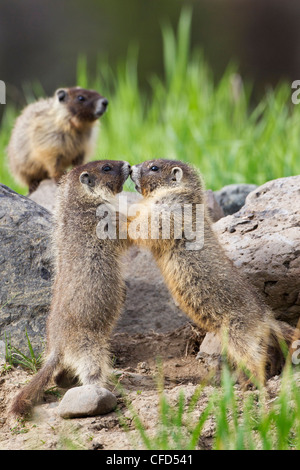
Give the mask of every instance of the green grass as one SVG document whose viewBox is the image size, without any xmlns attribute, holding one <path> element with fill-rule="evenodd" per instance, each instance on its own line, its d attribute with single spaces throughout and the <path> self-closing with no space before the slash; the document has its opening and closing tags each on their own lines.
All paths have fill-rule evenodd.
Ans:
<svg viewBox="0 0 300 470">
<path fill-rule="evenodd" d="M 200 450 L 209 446 L 214 450 L 300 450 L 300 398 L 299 389 L 300 381 L 299 368 L 293 367 L 288 359 L 281 375 L 279 391 L 275 397 L 264 387 L 249 391 L 243 392 L 235 384 L 235 376 L 228 367 L 224 356 L 220 386 L 206 388 L 205 384 L 197 386 L 189 398 L 185 397 L 184 385 L 179 391 L 176 402 L 171 404 L 164 386 L 162 363 L 159 359 L 156 378 L 158 401 L 156 427 L 149 432 L 144 422 L 143 413 L 139 414 L 132 403 L 130 397 L 115 377 L 115 385 L 121 394 L 127 411 L 116 409 L 120 424 L 128 434 L 128 438 L 134 448 L 141 448 L 149 450 Z M 6 355 L 7 363 L 10 367 L 19 366 L 35 373 L 41 366 L 41 356 L 34 353 L 28 334 L 25 332 L 28 344 L 29 356 L 12 347 L 6 340 Z M 72 431 L 64 437 L 63 448 L 71 449 L 75 436 Z M 211 441 L 205 444 L 205 426 L 213 430 Z M 4 365 L 1 373 L 6 373 L 10 370 Z M 56 389 L 49 389 L 47 393 L 57 393 Z M 144 391 L 138 390 L 137 394 L 142 395 Z M 23 425 L 21 432 L 27 432 Z M 137 431 L 134 437 L 132 430 Z"/>
<path fill-rule="evenodd" d="M 150 158 L 171 158 L 183 160 L 197 166 L 204 176 L 207 188 L 215 190 L 227 184 L 246 182 L 260 185 L 268 180 L 300 173 L 300 107 L 291 103 L 291 84 L 283 83 L 276 88 L 267 90 L 259 103 L 252 106 L 252 84 L 246 83 L 234 88 L 232 84 L 238 68 L 230 64 L 220 81 L 216 82 L 202 52 L 190 49 L 191 24 L 192 12 L 188 9 L 183 9 L 176 32 L 167 24 L 162 25 L 162 45 L 165 71 L 163 78 L 154 74 L 149 77 L 149 91 L 141 90 L 138 78 L 138 49 L 129 46 L 128 57 L 113 71 L 105 60 L 97 60 L 97 72 L 92 76 L 89 72 L 85 57 L 80 57 L 78 62 L 77 85 L 98 90 L 110 100 L 108 111 L 101 120 L 102 127 L 94 159 L 125 159 L 134 164 Z M 17 111 L 7 104 L 0 132 L 0 181 L 19 191 L 27 192 L 15 185 L 6 167 L 4 152 Z M 42 94 L 41 87 L 35 84 L 32 91 L 26 90 L 29 101 Z"/>
<path fill-rule="evenodd" d="M 6 361 L 7 365 L 12 366 L 19 366 L 34 373 L 36 373 L 42 364 L 42 353 L 36 354 L 33 348 L 28 334 L 25 328 L 25 333 L 29 354 L 23 352 L 11 344 L 11 338 L 8 339 L 5 332 L 5 349 Z"/>
<path fill-rule="evenodd" d="M 211 449 L 216 450 L 300 450 L 300 411 L 299 376 L 295 375 L 291 366 L 287 365 L 284 371 L 278 396 L 274 399 L 270 399 L 265 389 L 242 393 L 238 393 L 231 374 L 226 366 L 223 367 L 221 383 L 221 387 L 215 387 L 208 397 L 207 402 L 200 412 L 197 406 L 199 400 L 205 391 L 204 387 L 197 387 L 189 400 L 185 399 L 184 388 L 178 393 L 177 405 L 171 405 L 163 388 L 159 388 L 158 420 L 154 432 L 149 433 L 143 422 L 143 417 L 138 414 L 125 393 L 123 395 L 133 426 L 139 436 L 137 440 L 146 450 L 201 450 L 203 446 L 203 432 L 206 424 L 214 429 L 211 445 Z M 126 418 L 121 416 L 120 421 L 126 432 L 130 431 Z M 129 433 L 128 438 L 134 442 Z"/>
</svg>

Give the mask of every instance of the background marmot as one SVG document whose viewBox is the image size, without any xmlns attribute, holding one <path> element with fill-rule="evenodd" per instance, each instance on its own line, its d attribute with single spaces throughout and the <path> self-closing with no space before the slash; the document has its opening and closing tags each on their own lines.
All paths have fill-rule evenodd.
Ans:
<svg viewBox="0 0 300 470">
<path fill-rule="evenodd" d="M 183 311 L 197 324 L 204 329 L 218 333 L 222 337 L 226 331 L 227 349 L 228 355 L 235 363 L 243 365 L 259 380 L 264 381 L 269 346 L 274 344 L 278 349 L 278 340 L 284 339 L 288 342 L 292 341 L 295 330 L 283 322 L 277 322 L 254 288 L 226 256 L 212 229 L 209 216 L 204 207 L 204 244 L 202 249 L 190 250 L 186 249 L 187 238 L 181 229 L 182 239 L 174 239 L 174 225 L 171 230 L 169 239 L 161 239 L 162 225 L 159 221 L 160 239 L 151 239 L 151 233 L 148 233 L 148 239 L 138 238 L 132 242 L 150 248 L 166 282 L 172 294 Z M 196 204 L 204 204 L 203 183 L 196 170 L 181 162 L 159 159 L 145 162 L 132 167 L 131 179 L 136 183 L 136 188 L 144 197 L 140 204 L 140 211 L 136 217 L 143 232 L 150 231 L 152 215 L 157 209 L 162 208 L 162 219 L 169 219 L 172 208 L 189 204 L 195 209 Z M 174 224 L 178 215 L 172 214 Z M 195 211 L 192 218 L 195 226 Z"/>
<path fill-rule="evenodd" d="M 48 178 L 54 178 L 57 182 L 68 167 L 80 165 L 86 161 L 91 155 L 95 147 L 98 131 L 98 118 L 106 111 L 108 100 L 95 91 L 83 89 L 79 87 L 58 89 L 52 98 L 40 100 L 27 106 L 16 120 L 7 150 L 10 168 L 13 175 L 21 184 L 29 186 L 29 192 L 35 190 L 41 180 Z"/>
<path fill-rule="evenodd" d="M 129 174 L 130 166 L 126 161 L 95 161 L 74 169 L 64 176 L 58 186 L 57 205 L 55 215 L 55 226 L 53 237 L 55 260 L 55 276 L 52 301 L 46 329 L 46 354 L 45 363 L 29 384 L 24 387 L 14 400 L 11 410 L 16 415 L 25 415 L 54 376 L 60 379 L 65 375 L 76 377 L 83 385 L 96 383 L 104 386 L 109 370 L 108 339 L 122 308 L 125 298 L 125 287 L 121 272 L 122 268 L 121 256 L 127 245 L 127 240 L 109 239 L 99 239 L 96 229 L 99 221 L 96 211 L 100 204 L 105 205 L 104 209 L 118 205 L 117 193 L 121 192 L 123 185 Z"/>
</svg>

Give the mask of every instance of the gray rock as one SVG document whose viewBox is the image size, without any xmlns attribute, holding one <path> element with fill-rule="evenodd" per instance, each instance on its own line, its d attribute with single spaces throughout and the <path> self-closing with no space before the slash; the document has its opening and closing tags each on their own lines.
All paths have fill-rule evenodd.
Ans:
<svg viewBox="0 0 300 470">
<path fill-rule="evenodd" d="M 44 179 L 39 185 L 35 191 L 28 196 L 32 200 L 38 204 L 45 208 L 52 213 L 54 209 L 55 201 L 55 197 L 57 189 L 57 185 L 54 180 L 50 179 Z"/>
<path fill-rule="evenodd" d="M 57 411 L 60 417 L 65 418 L 74 418 L 106 414 L 115 409 L 117 402 L 116 396 L 106 389 L 96 385 L 84 385 L 86 386 L 75 387 L 68 390 L 59 404 Z"/>
<path fill-rule="evenodd" d="M 240 210 L 245 203 L 246 198 L 249 193 L 255 190 L 258 186 L 251 184 L 232 184 L 222 188 L 221 190 L 214 192 L 215 197 L 219 205 L 222 209 L 225 216 L 233 214 Z"/>
<path fill-rule="evenodd" d="M 4 340 L 5 334 L 12 344 L 26 352 L 27 342 L 25 332 L 26 328 L 33 346 L 37 350 L 42 349 L 42 339 L 44 338 L 45 320 L 49 307 L 51 295 L 52 272 L 51 256 L 49 246 L 49 236 L 51 229 L 51 216 L 49 212 L 26 197 L 21 196 L 4 185 L 0 185 L 0 263 L 1 267 L 0 288 L 0 339 Z"/>
<path fill-rule="evenodd" d="M 249 280 L 263 296 L 278 318 L 296 324 L 300 315 L 300 176 L 294 176 L 270 181 L 249 194 L 243 207 L 238 213 L 221 219 L 214 224 L 214 229 L 229 258 L 245 273 Z"/>
<path fill-rule="evenodd" d="M 210 332 L 208 332 L 205 336 L 205 337 L 200 346 L 199 352 L 198 354 L 203 354 L 203 353 L 211 355 L 213 354 L 220 355 L 222 347 L 221 346 L 221 342 L 219 336 L 214 333 Z"/>
<path fill-rule="evenodd" d="M 0 366 L 4 364 L 5 364 L 6 360 L 6 346 L 4 341 L 0 340 Z"/>
<path fill-rule="evenodd" d="M 124 271 L 126 286 L 126 299 L 123 313 L 120 318 L 114 332 L 127 332 L 127 334 L 146 333 L 153 331 L 160 333 L 168 333 L 182 326 L 188 322 L 188 318 L 176 305 L 166 286 L 158 268 L 150 252 L 133 246 L 126 255 L 124 264 L 125 268 Z"/>
<path fill-rule="evenodd" d="M 219 220 L 220 218 L 224 217 L 224 213 L 223 210 L 218 203 L 213 191 L 211 190 L 206 190 L 205 192 L 207 208 L 210 215 L 212 221 L 215 222 Z"/>
<path fill-rule="evenodd" d="M 199 351 L 196 357 L 200 362 L 207 367 L 210 373 L 214 370 L 215 379 L 218 383 L 220 372 L 221 362 L 221 358 L 222 346 L 220 338 L 216 333 L 208 332 L 205 336 L 200 346 Z"/>
</svg>

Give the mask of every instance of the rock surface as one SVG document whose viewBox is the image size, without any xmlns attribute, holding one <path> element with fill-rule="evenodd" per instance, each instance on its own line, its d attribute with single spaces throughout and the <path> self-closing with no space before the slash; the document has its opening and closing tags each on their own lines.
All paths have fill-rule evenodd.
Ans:
<svg viewBox="0 0 300 470">
<path fill-rule="evenodd" d="M 0 340 L 0 366 L 4 364 L 5 364 L 6 360 L 6 346 L 4 341 Z"/>
<path fill-rule="evenodd" d="M 249 279 L 264 296 L 266 301 L 274 311 L 277 318 L 296 324 L 300 315 L 300 176 L 294 176 L 271 181 L 258 188 L 247 196 L 245 205 L 237 214 L 223 218 L 214 224 L 215 231 L 227 254 L 240 269 L 244 271 Z"/>
<path fill-rule="evenodd" d="M 251 184 L 232 184 L 224 187 L 220 190 L 214 192 L 215 197 L 217 202 L 222 209 L 225 216 L 234 214 L 238 211 L 244 206 L 247 195 L 251 192 L 255 190 L 258 186 Z"/>
<path fill-rule="evenodd" d="M 57 187 L 56 183 L 50 179 L 46 179 L 41 182 L 38 187 L 34 192 L 29 195 L 29 198 L 38 204 L 45 208 L 52 213 L 54 209 L 55 202 L 55 198 Z"/>
<path fill-rule="evenodd" d="M 61 418 L 74 418 L 100 415 L 108 413 L 115 409 L 117 402 L 117 397 L 108 390 L 96 385 L 87 385 L 83 386 L 75 387 L 68 390 L 62 399 L 58 407 L 58 413 Z"/>
<path fill-rule="evenodd" d="M 209 332 L 208 332 L 202 342 L 200 346 L 199 352 L 198 355 L 205 354 L 213 354 L 220 355 L 222 347 L 221 346 L 221 342 L 219 336 L 218 337 L 215 333 Z"/>
<path fill-rule="evenodd" d="M 124 264 L 125 268 L 126 298 L 123 314 L 121 316 L 115 329 L 116 332 L 126 332 L 130 334 L 141 333 L 146 333 L 151 331 L 155 331 L 159 333 L 167 333 L 172 331 L 187 323 L 188 318 L 176 305 L 164 282 L 159 270 L 149 251 L 139 249 L 136 247 L 131 247 L 126 256 Z"/>
<path fill-rule="evenodd" d="M 208 210 L 209 213 L 213 222 L 217 222 L 220 218 L 224 217 L 224 213 L 223 210 L 218 203 L 213 191 L 208 189 L 205 193 L 206 197 L 206 202 Z"/>
<path fill-rule="evenodd" d="M 51 256 L 49 246 L 49 237 L 52 225 L 50 212 L 27 198 L 19 195 L 4 185 L 0 185 L 0 239 L 1 243 L 0 254 L 1 275 L 0 280 L 0 339 L 3 340 L 6 332 L 7 339 L 11 338 L 11 343 L 25 352 L 27 345 L 25 330 L 26 329 L 34 347 L 41 343 L 44 333 L 45 318 L 47 314 L 51 296 L 52 273 Z"/>
</svg>

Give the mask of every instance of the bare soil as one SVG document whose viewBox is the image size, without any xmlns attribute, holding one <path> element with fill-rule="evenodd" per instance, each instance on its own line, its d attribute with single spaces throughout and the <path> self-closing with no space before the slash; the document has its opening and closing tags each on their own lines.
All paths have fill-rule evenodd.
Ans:
<svg viewBox="0 0 300 470">
<path fill-rule="evenodd" d="M 195 358 L 204 334 L 189 323 L 172 332 L 165 334 L 153 332 L 145 335 L 141 334 L 116 333 L 113 337 L 111 347 L 118 380 L 135 410 L 141 419 L 146 430 L 150 435 L 154 433 L 156 428 L 159 396 L 157 385 L 157 376 L 158 364 L 162 365 L 165 392 L 170 403 L 175 405 L 180 392 L 183 388 L 187 404 L 198 384 L 204 380 L 209 380 L 204 388 L 194 413 L 196 420 L 202 412 L 210 395 L 218 384 L 217 370 L 204 360 L 200 361 Z M 132 421 L 132 414 L 125 403 L 124 397 L 116 388 L 112 387 L 118 398 L 117 410 L 106 415 L 68 420 L 61 419 L 57 413 L 57 406 L 61 397 L 66 390 L 56 389 L 56 394 L 44 394 L 43 402 L 36 406 L 32 417 L 29 421 L 21 422 L 11 418 L 7 412 L 10 402 L 21 386 L 31 379 L 30 373 L 18 367 L 1 373 L 0 380 L 0 450 L 54 450 L 58 449 L 115 450 L 143 449 L 143 445 Z M 206 422 L 199 448 L 211 449 L 215 423 L 213 417 Z M 276 376 L 268 384 L 270 398 L 278 393 L 280 379 Z M 120 421 L 120 413 L 127 423 L 127 431 Z M 211 377 L 212 370 L 216 371 Z"/>
</svg>

